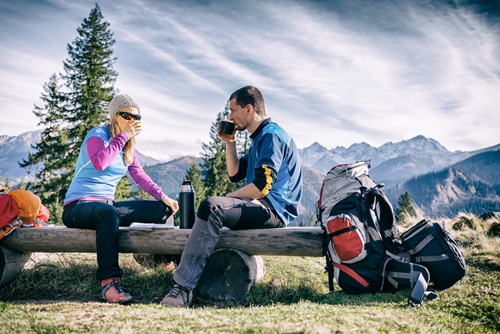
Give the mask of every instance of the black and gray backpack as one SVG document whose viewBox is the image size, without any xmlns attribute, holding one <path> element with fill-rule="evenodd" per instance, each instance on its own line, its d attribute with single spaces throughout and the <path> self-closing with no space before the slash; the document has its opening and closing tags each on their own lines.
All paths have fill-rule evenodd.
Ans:
<svg viewBox="0 0 500 334">
<path fill-rule="evenodd" d="M 383 184 L 377 184 L 368 176 L 369 164 L 368 160 L 335 166 L 327 174 L 324 179 L 317 204 L 317 218 L 325 232 L 324 243 L 324 253 L 327 264 L 325 268 L 328 273 L 330 291 L 334 290 L 334 278 L 342 290 L 350 294 L 358 294 L 394 290 L 404 287 L 413 288 L 409 301 L 412 306 L 420 305 L 426 297 L 434 299 L 437 295 L 433 292 L 427 291 L 427 286 L 430 279 L 429 271 L 422 265 L 410 262 L 406 259 L 396 255 L 403 252 L 395 217 L 392 206 L 387 198 L 380 190 Z"/>
</svg>

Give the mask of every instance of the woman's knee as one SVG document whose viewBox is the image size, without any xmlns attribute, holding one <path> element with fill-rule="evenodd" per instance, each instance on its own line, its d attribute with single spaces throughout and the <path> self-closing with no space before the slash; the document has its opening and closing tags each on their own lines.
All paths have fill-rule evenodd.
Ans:
<svg viewBox="0 0 500 334">
<path fill-rule="evenodd" d="M 170 216 L 172 215 L 172 209 L 164 203 L 159 201 L 160 202 L 157 202 L 160 208 L 160 218 L 155 222 L 158 224 L 165 224 Z"/>
<path fill-rule="evenodd" d="M 76 228 L 81 228 L 94 229 L 98 227 L 100 223 L 105 221 L 117 224 L 119 223 L 119 217 L 118 210 L 113 206 L 105 203 L 95 202 L 89 202 L 87 203 L 79 203 L 71 204 L 67 207 L 64 208 L 63 215 L 63 222 L 67 227 Z"/>
<path fill-rule="evenodd" d="M 93 216 L 92 218 L 95 222 L 97 226 L 102 225 L 112 226 L 118 229 L 120 220 L 118 210 L 114 206 L 103 203 L 98 203 L 101 205 L 96 206 L 93 211 Z"/>
</svg>

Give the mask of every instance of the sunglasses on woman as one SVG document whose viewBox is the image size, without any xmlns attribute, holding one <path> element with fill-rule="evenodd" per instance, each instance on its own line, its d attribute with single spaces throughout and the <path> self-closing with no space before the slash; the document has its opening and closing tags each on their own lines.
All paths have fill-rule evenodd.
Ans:
<svg viewBox="0 0 500 334">
<path fill-rule="evenodd" d="M 141 115 L 137 114 L 133 114 L 128 112 L 121 111 L 117 113 L 126 120 L 130 120 L 134 119 L 135 120 L 139 120 L 141 119 Z"/>
</svg>

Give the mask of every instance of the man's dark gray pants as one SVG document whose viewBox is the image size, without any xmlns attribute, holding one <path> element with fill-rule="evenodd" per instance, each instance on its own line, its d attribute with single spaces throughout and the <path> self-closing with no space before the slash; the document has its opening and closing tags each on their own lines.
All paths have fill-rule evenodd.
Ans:
<svg viewBox="0 0 500 334">
<path fill-rule="evenodd" d="M 202 202 L 199 207 L 197 217 L 186 244 L 181 259 L 180 264 L 174 274 L 174 281 L 183 287 L 191 290 L 196 287 L 208 259 L 212 253 L 220 237 L 220 230 L 225 226 L 233 230 L 254 229 L 275 228 L 284 227 L 285 225 L 270 203 L 267 199 L 252 200 L 244 198 L 232 197 L 211 196 Z"/>
</svg>

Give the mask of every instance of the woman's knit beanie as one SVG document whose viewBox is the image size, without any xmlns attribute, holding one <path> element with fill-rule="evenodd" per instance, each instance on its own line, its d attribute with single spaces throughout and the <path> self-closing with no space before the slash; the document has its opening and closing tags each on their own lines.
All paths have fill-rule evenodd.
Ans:
<svg viewBox="0 0 500 334">
<path fill-rule="evenodd" d="M 128 95 L 124 94 L 120 94 L 115 96 L 109 104 L 109 113 L 110 119 L 113 119 L 114 115 L 120 111 L 122 109 L 126 107 L 133 107 L 138 109 L 138 110 L 140 114 L 140 107 L 138 103 L 131 97 Z"/>
</svg>

